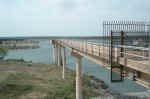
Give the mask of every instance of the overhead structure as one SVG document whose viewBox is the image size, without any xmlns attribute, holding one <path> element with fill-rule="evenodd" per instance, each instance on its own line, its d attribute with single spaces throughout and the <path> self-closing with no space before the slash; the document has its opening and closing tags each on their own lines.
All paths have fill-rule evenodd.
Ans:
<svg viewBox="0 0 150 99">
<path fill-rule="evenodd" d="M 129 59 L 129 55 L 126 55 L 126 53 L 131 53 L 131 48 L 130 51 L 126 48 L 122 47 L 125 46 L 130 46 L 143 47 L 147 47 L 147 49 L 149 45 L 149 41 L 150 25 L 146 23 L 148 22 L 138 21 L 104 21 L 103 24 L 103 46 L 106 46 L 106 48 L 102 50 L 107 50 L 107 51 L 109 59 L 108 64 L 112 65 L 111 66 L 111 81 L 114 82 L 118 81 L 122 81 L 123 79 L 124 74 L 123 69 L 125 65 L 124 66 L 119 64 L 118 62 L 120 62 L 120 57 L 122 57 L 124 61 L 124 65 L 126 62 L 127 56 Z M 120 77 L 113 72 L 117 70 L 120 76 Z M 139 52 L 134 52 L 137 53 L 141 53 Z M 133 48 L 132 51 L 133 53 Z M 131 59 L 131 56 L 130 57 Z M 132 58 L 133 60 L 133 57 Z"/>
</svg>

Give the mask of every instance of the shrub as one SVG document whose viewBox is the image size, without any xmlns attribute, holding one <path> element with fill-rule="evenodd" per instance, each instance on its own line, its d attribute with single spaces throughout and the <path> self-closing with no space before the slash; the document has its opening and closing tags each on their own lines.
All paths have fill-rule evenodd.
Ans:
<svg viewBox="0 0 150 99">
<path fill-rule="evenodd" d="M 7 55 L 8 51 L 8 49 L 6 48 L 0 48 L 0 55 L 5 56 Z"/>
</svg>

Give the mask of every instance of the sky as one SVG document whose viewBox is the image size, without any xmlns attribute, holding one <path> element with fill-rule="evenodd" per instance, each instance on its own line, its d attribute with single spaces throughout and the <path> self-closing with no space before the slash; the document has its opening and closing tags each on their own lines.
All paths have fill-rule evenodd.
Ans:
<svg viewBox="0 0 150 99">
<path fill-rule="evenodd" d="M 150 19 L 150 0 L 0 0 L 0 36 L 98 36 L 102 34 L 102 22 L 105 20 L 128 20 L 149 21 Z"/>
</svg>

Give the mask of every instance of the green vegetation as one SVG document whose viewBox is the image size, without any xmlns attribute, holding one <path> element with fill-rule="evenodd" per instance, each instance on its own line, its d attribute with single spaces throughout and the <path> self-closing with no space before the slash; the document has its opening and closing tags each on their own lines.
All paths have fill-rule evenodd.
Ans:
<svg viewBox="0 0 150 99">
<path fill-rule="evenodd" d="M 5 61 L 12 62 L 25 62 L 23 63 L 27 62 L 23 59 L 8 59 Z"/>
<path fill-rule="evenodd" d="M 8 52 L 8 48 L 3 48 L 5 47 L 1 48 L 0 49 L 0 55 L 5 56 L 6 56 Z"/>
<path fill-rule="evenodd" d="M 10 99 L 8 98 L 13 97 L 14 99 L 18 97 L 18 95 L 24 94 L 28 93 L 32 91 L 32 85 L 28 83 L 25 84 L 22 79 L 22 78 L 26 78 L 23 80 L 29 80 L 29 75 L 24 74 L 20 73 L 10 73 L 8 77 L 0 83 L 0 97 L 3 99 Z"/>
<path fill-rule="evenodd" d="M 27 62 L 25 63 L 20 62 L 16 61 L 2 61 L 0 67 L 0 97 L 3 99 L 75 99 L 75 72 L 71 71 L 72 70 L 67 69 L 66 74 L 67 75 L 65 80 L 62 79 L 62 72 L 60 67 L 58 70 L 58 67 L 54 65 L 32 64 L 29 67 Z M 88 99 L 91 97 L 105 95 L 105 93 L 100 91 L 96 91 L 95 84 L 90 82 L 93 80 L 93 77 L 90 77 L 86 75 L 83 75 L 83 95 L 84 99 Z"/>
</svg>

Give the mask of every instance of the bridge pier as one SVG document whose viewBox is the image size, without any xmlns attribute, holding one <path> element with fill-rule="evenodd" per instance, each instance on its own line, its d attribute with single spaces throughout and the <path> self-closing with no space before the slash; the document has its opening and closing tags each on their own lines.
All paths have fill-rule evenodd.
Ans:
<svg viewBox="0 0 150 99">
<path fill-rule="evenodd" d="M 57 47 L 57 58 L 58 60 L 57 62 L 58 68 L 61 64 L 61 54 L 60 50 L 61 52 L 61 48 L 58 44 Z"/>
<path fill-rule="evenodd" d="M 53 44 L 53 64 L 57 64 L 57 50 L 56 52 L 57 49 L 56 44 Z"/>
<path fill-rule="evenodd" d="M 56 63 L 55 63 L 57 66 L 58 62 L 58 47 L 56 43 L 55 45 L 55 52 L 56 58 L 55 56 Z"/>
<path fill-rule="evenodd" d="M 62 78 L 65 79 L 65 75 L 66 63 L 66 56 L 65 47 L 63 47 L 63 69 L 62 74 Z"/>
<path fill-rule="evenodd" d="M 76 56 L 77 61 L 76 64 L 76 99 L 82 99 L 82 76 L 81 78 L 82 72 L 82 59 L 81 61 L 82 57 L 80 56 Z"/>
<path fill-rule="evenodd" d="M 52 59 L 52 63 L 55 64 L 55 45 L 53 45 L 52 48 L 52 52 L 53 56 Z"/>
<path fill-rule="evenodd" d="M 78 54 L 72 50 L 71 52 L 71 56 L 77 57 L 76 58 L 76 99 L 82 99 L 82 56 Z"/>
</svg>

